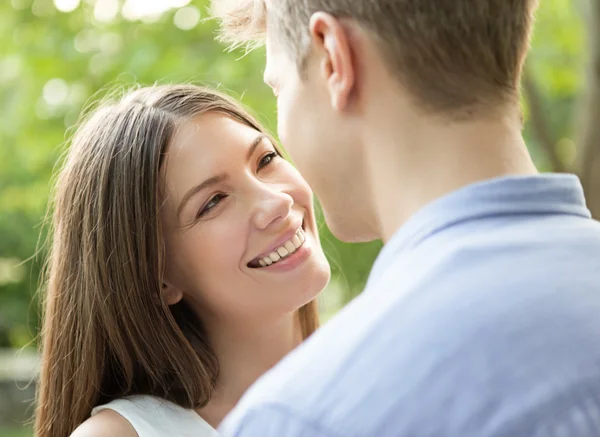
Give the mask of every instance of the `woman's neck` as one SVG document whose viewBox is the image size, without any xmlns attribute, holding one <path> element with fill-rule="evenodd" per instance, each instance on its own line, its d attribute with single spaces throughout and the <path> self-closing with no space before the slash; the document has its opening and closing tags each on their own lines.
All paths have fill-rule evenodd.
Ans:
<svg viewBox="0 0 600 437">
<path fill-rule="evenodd" d="M 247 389 L 263 374 L 276 364 L 302 341 L 300 328 L 297 314 L 290 314 L 273 323 L 248 326 L 238 326 L 234 328 L 221 326 L 211 326 L 208 330 L 211 334 L 211 345 L 218 359 L 220 370 L 212 400 L 204 407 L 196 411 L 212 426 L 216 427 L 236 404 Z"/>
</svg>

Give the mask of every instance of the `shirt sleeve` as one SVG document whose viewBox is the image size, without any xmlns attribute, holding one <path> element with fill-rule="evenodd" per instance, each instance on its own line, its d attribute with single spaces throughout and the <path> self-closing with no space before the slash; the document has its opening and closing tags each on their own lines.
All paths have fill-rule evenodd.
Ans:
<svg viewBox="0 0 600 437">
<path fill-rule="evenodd" d="M 267 406 L 258 406 L 251 409 L 242 411 L 236 410 L 226 418 L 219 428 L 219 435 L 225 437 L 342 437 L 331 432 L 316 424 L 301 418 L 289 411 L 284 406 L 271 405 Z"/>
</svg>

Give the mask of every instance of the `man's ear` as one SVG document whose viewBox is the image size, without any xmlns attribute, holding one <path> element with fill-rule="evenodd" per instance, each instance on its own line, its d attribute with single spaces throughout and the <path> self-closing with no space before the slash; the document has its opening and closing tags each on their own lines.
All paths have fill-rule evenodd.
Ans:
<svg viewBox="0 0 600 437">
<path fill-rule="evenodd" d="M 163 282 L 161 290 L 161 296 L 164 302 L 168 305 L 174 305 L 180 302 L 183 297 L 183 292 L 179 289 L 171 284 L 167 282 Z"/>
<path fill-rule="evenodd" d="M 316 12 L 311 17 L 309 25 L 309 32 L 313 47 L 316 51 L 319 64 L 319 73 L 326 81 L 332 107 L 336 110 L 340 111 L 344 109 L 348 103 L 349 97 L 355 84 L 355 67 L 353 61 L 353 55 L 346 30 L 338 18 L 324 12 Z"/>
</svg>

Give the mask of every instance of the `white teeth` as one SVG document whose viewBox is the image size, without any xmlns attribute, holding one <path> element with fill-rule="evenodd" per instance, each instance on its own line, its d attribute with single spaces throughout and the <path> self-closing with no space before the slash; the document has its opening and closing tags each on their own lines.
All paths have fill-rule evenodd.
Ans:
<svg viewBox="0 0 600 437">
<path fill-rule="evenodd" d="M 298 248 L 302 246 L 306 239 L 303 229 L 300 228 L 292 238 L 267 256 L 263 258 L 258 261 L 259 265 L 262 267 L 268 266 L 273 264 L 295 252 Z"/>
<path fill-rule="evenodd" d="M 289 254 L 288 250 L 284 247 L 281 247 L 277 249 L 277 252 L 282 258 L 288 255 L 290 255 Z"/>
</svg>

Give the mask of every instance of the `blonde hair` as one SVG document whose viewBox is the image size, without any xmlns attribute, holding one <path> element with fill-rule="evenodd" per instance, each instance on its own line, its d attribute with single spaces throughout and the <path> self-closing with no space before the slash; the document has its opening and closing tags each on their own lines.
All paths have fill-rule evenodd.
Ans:
<svg viewBox="0 0 600 437">
<path fill-rule="evenodd" d="M 354 20 L 371 34 L 390 69 L 424 109 L 441 113 L 467 113 L 475 107 L 489 107 L 506 103 L 518 103 L 521 72 L 528 48 L 537 0 L 273 0 L 266 11 L 265 0 L 212 0 L 212 13 L 221 23 L 220 39 L 234 47 L 246 45 L 250 48 L 262 43 L 268 23 L 269 32 L 282 41 L 301 72 L 306 61 L 309 20 L 314 12 L 323 11 L 336 17 Z"/>
<path fill-rule="evenodd" d="M 184 301 L 170 307 L 163 302 L 160 293 L 164 269 L 164 250 L 160 219 L 160 169 L 169 143 L 178 123 L 200 114 L 212 111 L 223 113 L 265 134 L 265 129 L 233 99 L 213 90 L 189 85 L 167 86 L 138 89 L 119 102 L 103 106 L 84 122 L 75 134 L 63 168 L 57 181 L 53 207 L 51 251 L 46 272 L 43 323 L 41 336 L 42 366 L 38 387 L 35 433 L 40 437 L 66 437 L 89 416 L 93 407 L 113 399 L 134 394 L 149 394 L 166 399 L 187 408 L 204 406 L 211 397 L 219 370 L 219 363 L 207 340 L 202 323 Z M 298 311 L 303 337 L 307 338 L 318 326 L 317 304 L 313 300 Z"/>
</svg>

